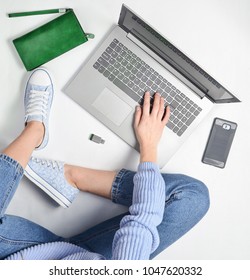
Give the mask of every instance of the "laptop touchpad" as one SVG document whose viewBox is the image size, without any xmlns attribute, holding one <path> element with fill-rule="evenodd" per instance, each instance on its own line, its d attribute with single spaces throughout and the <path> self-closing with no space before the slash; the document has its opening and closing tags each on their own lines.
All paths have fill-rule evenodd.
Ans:
<svg viewBox="0 0 250 280">
<path fill-rule="evenodd" d="M 115 124 L 118 126 L 120 126 L 130 113 L 132 109 L 132 107 L 130 106 L 113 92 L 107 88 L 105 88 L 101 93 L 95 100 L 92 105 L 99 111 Z"/>
</svg>

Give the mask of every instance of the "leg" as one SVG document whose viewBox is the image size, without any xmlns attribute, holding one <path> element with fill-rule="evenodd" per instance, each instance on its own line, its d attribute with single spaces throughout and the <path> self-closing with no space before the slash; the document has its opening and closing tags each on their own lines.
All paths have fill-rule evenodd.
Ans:
<svg viewBox="0 0 250 280">
<path fill-rule="evenodd" d="M 0 259 L 9 254 L 33 244 L 58 239 L 57 237 L 45 229 L 25 219 L 9 215 L 4 214 L 15 192 L 23 175 L 24 170 L 30 158 L 31 154 L 36 147 L 42 148 L 47 144 L 48 136 L 48 124 L 49 114 L 53 93 L 53 88 L 51 85 L 51 79 L 46 71 L 37 69 L 32 73 L 26 86 L 25 99 L 25 128 L 18 138 L 12 142 L 7 148 L 5 148 L 0 156 Z"/>
<path fill-rule="evenodd" d="M 207 189 L 204 184 L 197 180 L 184 175 L 179 175 L 163 174 L 163 177 L 166 183 L 166 197 L 165 212 L 162 223 L 158 228 L 161 242 L 158 248 L 151 256 L 151 259 L 164 250 L 188 231 L 204 216 L 208 209 L 209 205 L 209 198 Z M 110 219 L 90 229 L 83 233 L 71 238 L 70 241 L 91 251 L 99 253 L 110 259 L 112 254 L 112 243 L 115 232 L 119 229 L 120 221 L 127 213 L 126 213 Z M 132 202 L 133 188 L 133 178 L 135 173 L 127 170 L 121 170 L 117 175 L 113 183 L 111 193 L 112 201 L 126 206 L 130 206 Z"/>
<path fill-rule="evenodd" d="M 117 172 L 112 171 L 108 171 L 96 170 L 77 166 L 69 165 L 65 165 L 65 176 L 68 182 L 72 185 L 76 187 L 81 191 L 90 192 L 97 195 L 102 196 L 106 198 L 111 198 L 111 193 L 112 183 L 114 180 L 116 173 Z"/>
<path fill-rule="evenodd" d="M 27 164 L 34 149 L 40 145 L 42 141 L 44 133 L 44 127 L 42 123 L 36 121 L 32 121 L 27 124 L 27 125 L 19 137 L 12 142 L 2 153 L 9 156 L 10 157 L 20 163 L 23 168 L 25 168 Z"/>
<path fill-rule="evenodd" d="M 1 158 L 0 177 L 1 175 L 0 185 L 1 183 L 0 194 L 0 198 L 1 203 L 0 210 L 0 219 L 4 214 L 6 209 L 10 201 L 14 194 L 23 174 L 23 170 L 29 160 L 31 153 L 40 142 L 43 137 L 43 125 L 38 122 L 32 122 L 27 124 L 27 125 L 19 137 L 15 140 L 2 152 Z"/>
<path fill-rule="evenodd" d="M 208 210 L 209 206 L 209 195 L 207 187 L 202 182 L 187 176 L 178 174 L 163 174 L 163 177 L 166 183 L 166 199 L 164 215 L 162 223 L 158 226 L 158 230 L 160 238 L 160 244 L 156 251 L 151 256 L 152 259 L 180 238 L 192 228 L 201 220 Z"/>
<path fill-rule="evenodd" d="M 23 175 L 23 167 L 16 161 L 5 154 L 1 154 L 0 157 L 0 260 L 11 254 L 21 249 L 40 243 L 52 241 L 61 240 L 61 238 L 55 235 L 44 228 L 23 218 L 10 215 L 4 215 L 5 211 L 14 194 Z M 9 151 L 13 152 L 12 147 Z"/>
</svg>

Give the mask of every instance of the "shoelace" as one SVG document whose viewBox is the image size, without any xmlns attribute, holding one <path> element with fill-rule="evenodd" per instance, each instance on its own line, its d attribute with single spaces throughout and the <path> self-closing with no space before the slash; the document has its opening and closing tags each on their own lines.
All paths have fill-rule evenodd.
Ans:
<svg viewBox="0 0 250 280">
<path fill-rule="evenodd" d="M 26 113 L 26 117 L 36 115 L 41 115 L 45 118 L 46 118 L 47 108 L 49 97 L 49 92 L 44 91 L 32 90 L 30 91 L 29 100 L 27 106 Z"/>
<path fill-rule="evenodd" d="M 39 159 L 34 157 L 30 158 L 33 159 L 31 160 L 42 165 L 46 165 L 47 167 L 51 167 L 50 166 L 54 169 L 61 169 L 61 166 L 63 165 L 59 164 L 61 163 L 55 160 L 43 159 Z"/>
</svg>

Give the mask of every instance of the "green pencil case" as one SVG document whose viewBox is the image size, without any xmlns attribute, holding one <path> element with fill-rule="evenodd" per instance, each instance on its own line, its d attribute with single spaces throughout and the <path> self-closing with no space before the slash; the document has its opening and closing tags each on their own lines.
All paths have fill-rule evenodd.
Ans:
<svg viewBox="0 0 250 280">
<path fill-rule="evenodd" d="M 26 69 L 29 71 L 45 63 L 82 44 L 88 41 L 88 38 L 93 38 L 93 34 L 86 34 L 83 30 L 73 10 L 71 9 L 67 9 L 66 13 L 30 32 L 20 37 L 13 40 L 14 45 Z"/>
</svg>

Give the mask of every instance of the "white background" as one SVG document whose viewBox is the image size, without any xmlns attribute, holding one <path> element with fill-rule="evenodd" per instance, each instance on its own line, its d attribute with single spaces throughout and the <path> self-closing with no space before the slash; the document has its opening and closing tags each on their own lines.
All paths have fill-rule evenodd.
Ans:
<svg viewBox="0 0 250 280">
<path fill-rule="evenodd" d="M 93 168 L 111 170 L 123 167 L 136 169 L 139 155 L 125 143 L 63 94 L 62 89 L 99 43 L 108 33 L 113 25 L 117 23 L 121 6 L 123 2 L 141 16 L 237 96 L 242 102 L 238 104 L 217 105 L 163 169 L 164 172 L 183 173 L 197 178 L 205 182 L 210 191 L 211 203 L 210 210 L 201 222 L 181 239 L 159 255 L 157 259 L 250 259 L 250 189 L 249 168 L 250 151 L 249 147 L 250 139 L 249 111 L 250 101 L 249 83 L 250 75 L 250 57 L 249 53 L 250 37 L 250 2 L 246 0 L 188 0 L 152 0 L 96 0 L 92 1 L 10 0 L 0 2 L 0 52 L 1 56 L 0 95 L 0 148 L 4 147 L 20 133 L 23 127 L 23 89 L 28 76 L 12 44 L 13 39 L 53 19 L 57 15 L 50 15 L 16 18 L 10 19 L 5 15 L 9 12 L 14 12 L 67 7 L 73 8 L 84 30 L 96 34 L 95 39 L 44 65 L 53 73 L 56 89 L 50 125 L 51 131 L 49 145 L 43 150 L 34 154 Z M 80 232 L 103 220 L 127 210 L 109 201 L 89 194 L 81 193 L 69 209 L 64 209 L 58 206 L 24 177 L 8 209 L 8 213 L 20 215 L 38 223 L 60 235 L 69 236 Z M 222 169 L 202 164 L 201 159 L 214 117 L 226 118 L 239 124 L 226 167 Z M 88 140 L 91 133 L 99 135 L 106 140 L 105 145 L 98 145 Z"/>
</svg>

